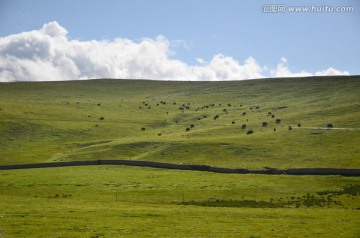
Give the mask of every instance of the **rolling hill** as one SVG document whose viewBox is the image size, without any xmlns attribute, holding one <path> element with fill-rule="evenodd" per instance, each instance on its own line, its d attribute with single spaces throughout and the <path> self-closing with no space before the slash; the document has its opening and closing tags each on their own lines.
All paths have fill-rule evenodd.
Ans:
<svg viewBox="0 0 360 238">
<path fill-rule="evenodd" d="M 260 169 L 267 168 L 360 168 L 360 150 L 360 76 L 339 77 L 320 77 L 269 79 L 223 82 L 172 82 L 141 80 L 125 80 L 103 79 L 83 81 L 53 82 L 32 82 L 0 83 L 0 165 L 12 164 L 108 159 L 144 160 L 180 164 L 198 164 L 234 168 Z M 332 124 L 334 128 L 327 131 L 327 124 Z M 276 123 L 276 119 L 281 119 L 280 123 Z M 253 134 L 247 135 L 251 129 Z"/>
</svg>

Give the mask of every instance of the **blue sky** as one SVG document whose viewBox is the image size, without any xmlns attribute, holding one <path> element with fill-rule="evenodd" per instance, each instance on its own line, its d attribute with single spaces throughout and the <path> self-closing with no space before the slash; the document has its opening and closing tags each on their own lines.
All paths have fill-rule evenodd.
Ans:
<svg viewBox="0 0 360 238">
<path fill-rule="evenodd" d="M 139 44 L 144 38 L 155 39 L 160 35 L 166 38 L 169 42 L 168 50 L 172 52 L 166 55 L 171 59 L 180 61 L 189 66 L 205 64 L 196 59 L 201 59 L 209 64 L 215 55 L 220 54 L 225 57 L 229 57 L 242 65 L 250 57 L 256 60 L 257 65 L 270 72 L 261 73 L 265 76 L 271 76 L 270 69 L 276 70 L 280 63 L 288 70 L 294 73 L 305 72 L 312 74 L 330 68 L 356 75 L 360 74 L 360 1 L 335 0 L 329 1 L 288 1 L 284 0 L 278 1 L 200 0 L 150 0 L 103 0 L 99 1 L 69 0 L 54 1 L 36 0 L 0 0 L 0 37 L 5 38 L 10 35 L 41 29 L 44 24 L 55 21 L 68 32 L 67 40 L 90 41 L 112 41 L 118 38 L 127 39 Z M 313 12 L 294 13 L 287 10 L 283 13 L 262 13 L 262 6 L 275 3 L 290 6 L 353 6 L 355 11 L 347 13 Z"/>
</svg>

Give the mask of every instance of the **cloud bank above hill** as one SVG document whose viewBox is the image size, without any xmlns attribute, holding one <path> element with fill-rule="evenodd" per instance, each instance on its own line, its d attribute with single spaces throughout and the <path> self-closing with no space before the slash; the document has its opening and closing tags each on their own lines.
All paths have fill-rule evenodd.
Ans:
<svg viewBox="0 0 360 238">
<path fill-rule="evenodd" d="M 218 81 L 251 79 L 267 77 L 297 77 L 306 76 L 349 75 L 348 71 L 340 71 L 331 67 L 327 69 L 313 73 L 303 71 L 294 73 L 289 70 L 286 58 L 281 58 L 276 68 L 270 69 L 266 66 L 260 66 L 254 58 L 250 57 L 242 63 L 231 57 L 216 53 L 210 61 L 198 58 L 198 65 L 189 65 L 179 60 L 173 59 L 172 44 L 177 44 L 177 41 L 172 42 L 163 36 L 159 36 L 155 39 L 145 38 L 138 42 L 122 38 L 118 38 L 113 40 L 91 41 L 70 40 L 67 36 L 67 30 L 56 22 L 50 22 L 43 25 L 41 29 L 7 36 L 0 39 L 0 82 L 27 81 L 57 81 L 100 78 L 145 79 L 164 80 L 181 80 Z"/>
</svg>

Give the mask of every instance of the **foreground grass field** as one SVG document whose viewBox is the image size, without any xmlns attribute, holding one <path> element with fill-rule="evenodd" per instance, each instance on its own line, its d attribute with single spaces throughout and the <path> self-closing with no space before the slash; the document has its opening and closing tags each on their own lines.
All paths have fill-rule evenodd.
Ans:
<svg viewBox="0 0 360 238">
<path fill-rule="evenodd" d="M 39 162 L 109 159 L 127 159 L 189 164 L 202 164 L 223 167 L 258 169 L 269 167 L 282 169 L 295 167 L 360 168 L 360 130 L 311 130 L 304 127 L 325 127 L 330 123 L 336 128 L 360 128 L 360 79 L 355 77 L 334 77 L 294 79 L 267 79 L 233 82 L 167 82 L 124 80 L 102 80 L 63 82 L 19 83 L 0 84 L 0 164 L 13 164 Z M 247 135 L 247 130 L 253 130 L 255 134 Z M 292 126 L 293 130 L 289 131 L 287 126 Z M 276 119 L 281 119 L 280 123 L 276 124 Z M 246 129 L 242 129 L 242 124 L 246 124 Z M 268 124 L 263 128 L 263 122 Z"/>
<path fill-rule="evenodd" d="M 360 168 L 360 77 L 354 76 L 292 79 L 267 79 L 233 82 L 170 82 L 123 80 L 97 80 L 66 82 L 12 83 L 0 84 L 0 165 L 64 161 L 119 159 L 155 161 L 179 164 L 200 164 L 220 167 L 253 169 L 322 168 Z M 167 170 L 135 167 L 101 165 L 91 166 L 0 171 L 0 237 L 294 237 L 357 237 L 360 232 L 360 182 L 358 177 L 218 174 L 206 172 Z M 327 124 L 332 124 L 334 128 L 327 131 Z M 254 134 L 246 135 L 251 129 Z"/>
<path fill-rule="evenodd" d="M 331 176 L 294 176 L 238 175 L 208 173 L 191 171 L 180 171 L 120 166 L 86 166 L 80 167 L 0 171 L 0 237 L 7 237 L 170 237 L 351 237 L 358 237 L 360 220 L 359 178 Z M 332 201 L 321 206 L 310 202 L 307 197 Z M 225 207 L 220 201 L 248 201 Z M 344 187 L 357 185 L 359 188 L 344 193 Z M 189 203 L 209 203 L 200 205 L 183 205 Z M 299 207 L 290 201 L 299 201 Z M 264 201 L 266 206 L 256 207 Z"/>
</svg>

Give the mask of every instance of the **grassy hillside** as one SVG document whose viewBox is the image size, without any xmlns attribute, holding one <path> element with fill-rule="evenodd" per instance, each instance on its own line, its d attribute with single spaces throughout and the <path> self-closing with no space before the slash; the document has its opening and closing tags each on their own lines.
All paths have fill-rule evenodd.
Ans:
<svg viewBox="0 0 360 238">
<path fill-rule="evenodd" d="M 360 77 L 335 77 L 276 79 L 267 79 L 231 82 L 171 82 L 124 80 L 100 80 L 61 82 L 0 83 L 0 164 L 12 164 L 40 162 L 103 159 L 122 159 L 143 160 L 190 164 L 203 164 L 215 166 L 260 169 L 267 167 L 279 168 L 312 167 L 360 168 L 360 130 L 313 130 L 304 127 L 326 127 L 330 122 L 336 128 L 360 128 Z M 247 135 L 248 130 L 254 130 L 253 135 Z M 280 124 L 275 123 L 275 119 L 282 119 Z M 262 126 L 262 122 L 267 122 L 267 127 Z M 290 124 L 294 130 L 287 130 Z M 242 129 L 242 124 L 246 124 L 246 129 Z M 219 119 L 213 120 L 217 114 Z"/>
</svg>

